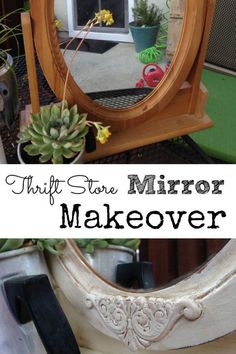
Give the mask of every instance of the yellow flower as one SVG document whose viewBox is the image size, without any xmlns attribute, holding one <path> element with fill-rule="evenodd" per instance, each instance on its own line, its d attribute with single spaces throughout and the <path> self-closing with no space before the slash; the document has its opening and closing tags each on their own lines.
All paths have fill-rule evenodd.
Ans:
<svg viewBox="0 0 236 354">
<path fill-rule="evenodd" d="M 108 139 L 111 135 L 111 132 L 109 130 L 109 125 L 108 127 L 104 127 L 98 130 L 98 132 L 96 138 L 101 144 L 105 144 L 108 140 Z"/>
<path fill-rule="evenodd" d="M 113 16 L 111 12 L 108 10 L 102 10 L 97 13 L 95 13 L 95 17 L 98 22 L 100 23 L 104 22 L 106 25 L 107 26 L 111 26 L 114 22 Z"/>
<path fill-rule="evenodd" d="M 62 20 L 60 19 L 56 19 L 55 22 L 55 24 L 58 30 L 62 29 Z"/>
</svg>

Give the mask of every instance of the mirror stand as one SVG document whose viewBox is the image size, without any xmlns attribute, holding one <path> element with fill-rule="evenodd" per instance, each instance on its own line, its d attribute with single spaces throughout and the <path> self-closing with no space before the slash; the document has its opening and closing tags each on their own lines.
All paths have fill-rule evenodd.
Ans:
<svg viewBox="0 0 236 354">
<path fill-rule="evenodd" d="M 212 121 L 205 112 L 205 108 L 208 92 L 200 81 L 215 7 L 215 0 L 201 0 L 197 2 L 193 0 L 186 0 L 186 5 L 182 35 L 174 57 L 168 73 L 159 86 L 147 97 L 141 102 L 125 109 L 112 109 L 100 106 L 83 93 L 71 77 L 68 83 L 66 100 L 71 104 L 77 103 L 80 111 L 86 111 L 91 119 L 101 120 L 105 124 L 111 126 L 112 135 L 108 143 L 104 146 L 99 144 L 96 151 L 85 156 L 85 160 L 93 160 L 142 146 L 162 141 L 212 127 Z M 27 120 L 31 112 L 36 113 L 39 109 L 39 98 L 33 46 L 35 46 L 39 61 L 47 81 L 59 100 L 61 101 L 65 75 L 67 68 L 58 45 L 54 21 L 51 21 L 54 15 L 54 1 L 31 0 L 31 14 L 22 14 L 22 19 L 28 76 L 30 85 L 31 105 L 21 114 Z"/>
</svg>

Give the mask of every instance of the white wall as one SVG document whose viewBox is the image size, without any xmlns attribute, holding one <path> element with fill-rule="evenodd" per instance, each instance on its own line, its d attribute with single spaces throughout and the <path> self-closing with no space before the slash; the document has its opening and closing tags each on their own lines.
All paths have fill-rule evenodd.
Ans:
<svg viewBox="0 0 236 354">
<path fill-rule="evenodd" d="M 63 29 L 66 30 L 68 29 L 68 25 L 67 10 L 67 0 L 55 0 L 55 16 L 63 21 Z M 160 8 L 165 9 L 166 7 L 166 0 L 149 0 L 150 3 L 154 3 L 158 5 Z"/>
<path fill-rule="evenodd" d="M 149 3 L 155 3 L 158 7 L 162 9 L 166 9 L 166 0 L 148 0 Z"/>
<path fill-rule="evenodd" d="M 67 0 L 54 0 L 55 2 L 55 15 L 57 18 L 62 20 L 63 24 L 63 29 L 66 30 L 68 29 L 68 25 L 67 10 Z"/>
</svg>

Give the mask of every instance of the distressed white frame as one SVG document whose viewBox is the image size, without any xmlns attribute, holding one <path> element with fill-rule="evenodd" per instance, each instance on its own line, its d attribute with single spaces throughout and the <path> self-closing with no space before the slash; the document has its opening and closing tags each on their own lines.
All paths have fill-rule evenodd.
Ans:
<svg viewBox="0 0 236 354">
<path fill-rule="evenodd" d="M 112 353 L 129 353 L 129 350 L 135 350 L 142 354 L 146 350 L 170 350 L 194 346 L 214 340 L 236 330 L 236 305 L 235 301 L 236 285 L 236 240 L 231 240 L 208 264 L 189 277 L 173 286 L 160 290 L 139 293 L 129 291 L 119 288 L 103 279 L 85 262 L 82 256 L 70 240 L 68 241 L 66 250 L 64 255 L 58 258 L 50 256 L 49 263 L 52 274 L 64 297 L 63 306 L 70 308 L 71 318 L 78 332 L 88 341 L 89 347 L 102 352 L 107 352 L 108 346 L 112 345 Z"/>
<path fill-rule="evenodd" d="M 133 41 L 132 36 L 129 29 L 129 33 L 119 33 L 97 32 L 90 32 L 87 38 L 89 39 L 102 40 L 112 41 L 119 42 L 123 42 L 132 43 Z M 70 37 L 74 37 L 80 32 L 77 30 L 75 30 L 74 17 L 74 0 L 67 0 L 68 27 L 69 35 Z M 129 0 L 128 11 L 128 16 L 129 16 L 128 20 L 130 23 L 133 19 L 131 10 L 134 5 L 134 0 Z M 83 38 L 85 34 L 83 31 L 78 38 Z"/>
</svg>

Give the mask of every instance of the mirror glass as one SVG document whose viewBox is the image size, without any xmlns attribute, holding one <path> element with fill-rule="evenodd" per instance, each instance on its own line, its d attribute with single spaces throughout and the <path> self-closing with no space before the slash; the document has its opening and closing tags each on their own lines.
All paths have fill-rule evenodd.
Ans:
<svg viewBox="0 0 236 354">
<path fill-rule="evenodd" d="M 99 104 L 109 108 L 118 109 L 130 107 L 142 100 L 161 84 L 159 83 L 167 73 L 180 38 L 183 21 L 185 0 L 148 0 L 148 8 L 149 14 L 142 17 L 143 9 L 138 8 L 135 18 L 132 9 L 134 5 L 134 0 L 124 0 L 120 1 L 112 0 L 95 0 L 91 1 L 83 0 L 76 0 L 69 16 L 70 27 L 74 29 L 69 33 L 78 36 L 67 48 L 68 43 L 60 38 L 61 48 L 66 62 L 74 79 L 83 92 Z M 95 13 L 102 9 L 107 9 L 113 14 L 114 22 L 110 27 L 103 24 L 96 24 L 87 35 L 86 31 L 80 32 L 89 19 L 93 18 Z M 162 19 L 159 25 L 147 26 L 141 24 L 147 21 L 159 22 L 154 15 L 155 7 L 150 16 L 152 4 L 160 9 Z M 88 36 L 83 42 L 76 54 L 76 49 L 84 36 Z M 55 11 L 57 17 L 59 6 L 57 1 Z"/>
<path fill-rule="evenodd" d="M 86 260 L 96 272 L 109 281 L 118 284 L 123 287 L 140 291 L 146 290 L 146 291 L 166 286 L 172 285 L 202 267 L 225 246 L 228 241 L 227 239 L 146 239 L 139 240 L 137 239 L 108 239 L 103 240 L 97 239 L 81 239 L 75 241 Z M 141 274 L 144 274 L 145 283 L 142 282 Z M 138 247 L 138 252 L 134 250 Z"/>
</svg>

